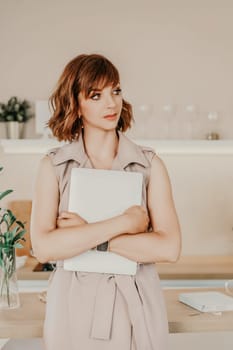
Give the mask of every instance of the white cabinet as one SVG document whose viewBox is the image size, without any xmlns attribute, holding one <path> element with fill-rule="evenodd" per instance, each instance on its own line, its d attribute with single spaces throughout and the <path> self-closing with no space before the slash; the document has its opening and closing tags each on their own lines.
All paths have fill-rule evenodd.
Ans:
<svg viewBox="0 0 233 350">
<path fill-rule="evenodd" d="M 167 166 L 171 179 L 176 206 L 182 228 L 183 246 L 183 255 L 200 255 L 204 254 L 211 255 L 229 255 L 233 254 L 233 154 L 212 155 L 206 154 L 194 155 L 167 155 L 162 157 Z"/>
</svg>

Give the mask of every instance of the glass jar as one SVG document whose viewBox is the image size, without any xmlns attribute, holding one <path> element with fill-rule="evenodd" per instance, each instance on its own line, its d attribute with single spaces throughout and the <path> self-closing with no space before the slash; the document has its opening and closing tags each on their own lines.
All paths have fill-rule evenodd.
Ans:
<svg viewBox="0 0 233 350">
<path fill-rule="evenodd" d="M 7 247 L 0 247 L 0 309 L 12 309 L 20 307 L 20 303 L 19 296 L 18 286 L 16 270 L 16 259 L 15 248 L 11 246 Z"/>
</svg>

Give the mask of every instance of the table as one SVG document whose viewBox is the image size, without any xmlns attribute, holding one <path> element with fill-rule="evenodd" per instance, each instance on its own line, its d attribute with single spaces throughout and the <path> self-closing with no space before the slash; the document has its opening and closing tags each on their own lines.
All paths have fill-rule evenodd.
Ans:
<svg viewBox="0 0 233 350">
<path fill-rule="evenodd" d="M 178 297 L 179 293 L 187 292 L 202 291 L 213 290 L 225 293 L 224 290 L 219 288 L 196 288 L 194 289 L 168 289 L 164 290 L 165 297 L 167 308 L 168 317 L 169 325 L 169 333 L 179 333 L 206 332 L 229 331 L 233 331 L 233 311 L 229 311 L 216 314 L 210 313 L 202 313 L 197 310 L 179 302 Z"/>
<path fill-rule="evenodd" d="M 220 315 L 201 313 L 183 304 L 178 301 L 178 294 L 182 292 L 200 291 L 204 289 L 197 288 L 199 289 L 165 289 L 163 290 L 167 307 L 169 326 L 170 333 L 203 332 L 228 331 L 233 331 L 233 312 L 224 312 Z M 21 308 L 14 310 L 0 311 L 0 338 L 26 338 L 41 337 L 43 329 L 43 322 L 45 315 L 45 304 L 39 300 L 38 293 L 20 293 Z M 221 289 L 209 288 L 203 290 L 211 290 L 222 291 Z"/>
</svg>

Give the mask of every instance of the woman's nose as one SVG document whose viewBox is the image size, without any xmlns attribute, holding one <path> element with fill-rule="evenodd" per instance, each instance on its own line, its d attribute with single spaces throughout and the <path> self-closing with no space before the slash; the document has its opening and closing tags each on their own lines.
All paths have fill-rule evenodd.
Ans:
<svg viewBox="0 0 233 350">
<path fill-rule="evenodd" d="M 116 102 L 114 98 L 114 96 L 110 95 L 109 94 L 106 98 L 106 103 L 108 108 L 112 108 L 116 106 Z"/>
</svg>

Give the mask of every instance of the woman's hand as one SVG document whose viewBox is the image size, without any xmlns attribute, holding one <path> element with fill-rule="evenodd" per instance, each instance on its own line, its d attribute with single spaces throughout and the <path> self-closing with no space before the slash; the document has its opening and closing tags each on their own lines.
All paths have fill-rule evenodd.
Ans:
<svg viewBox="0 0 233 350">
<path fill-rule="evenodd" d="M 69 227 L 82 225 L 87 223 L 82 217 L 77 214 L 72 212 L 65 211 L 61 213 L 57 219 L 57 228 L 64 228 Z"/>
<path fill-rule="evenodd" d="M 127 233 L 135 234 L 144 232 L 147 230 L 149 223 L 149 218 L 147 213 L 145 209 L 141 206 L 133 206 L 129 208 L 123 213 L 128 220 L 128 228 Z"/>
</svg>

